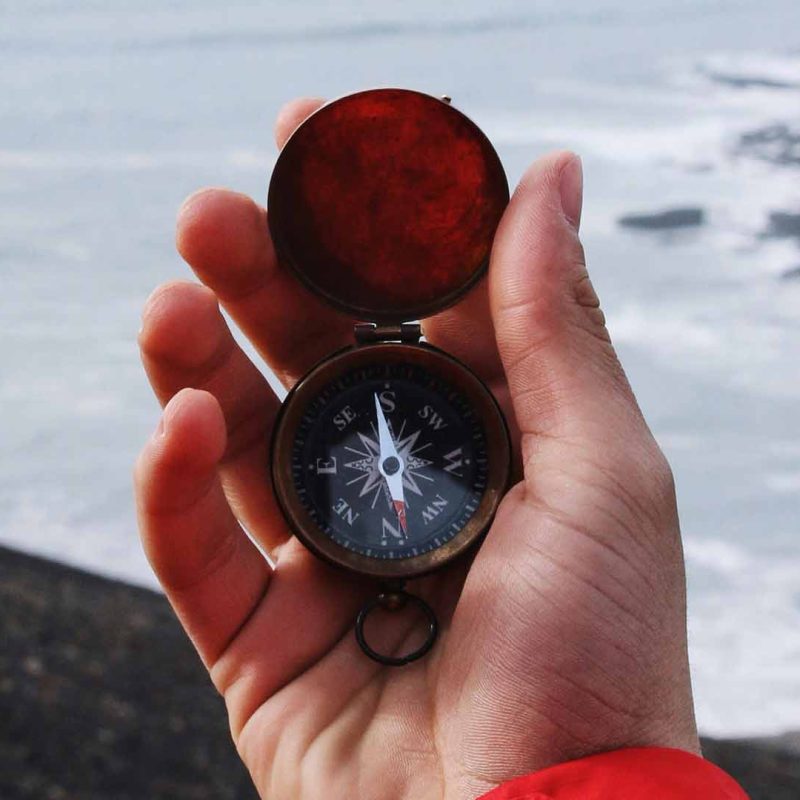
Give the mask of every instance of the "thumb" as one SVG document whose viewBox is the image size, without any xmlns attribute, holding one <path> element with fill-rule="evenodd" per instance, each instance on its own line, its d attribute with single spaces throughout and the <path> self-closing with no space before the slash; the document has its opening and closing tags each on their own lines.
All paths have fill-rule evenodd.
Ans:
<svg viewBox="0 0 800 800">
<path fill-rule="evenodd" d="M 517 421 L 523 437 L 523 458 L 530 447 L 526 439 L 539 434 L 584 438 L 602 430 L 607 437 L 609 425 L 620 418 L 641 417 L 610 340 L 596 294 L 589 279 L 578 234 L 582 202 L 582 168 L 580 159 L 570 152 L 556 152 L 536 161 L 523 176 L 499 225 L 493 247 L 490 270 L 490 298 L 498 347 L 507 377 Z"/>
</svg>

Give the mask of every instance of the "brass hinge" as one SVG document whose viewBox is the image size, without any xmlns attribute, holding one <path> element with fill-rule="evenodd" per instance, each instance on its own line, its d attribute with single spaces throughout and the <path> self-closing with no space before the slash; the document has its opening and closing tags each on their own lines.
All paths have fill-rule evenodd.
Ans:
<svg viewBox="0 0 800 800">
<path fill-rule="evenodd" d="M 354 333 L 356 341 L 359 345 L 396 341 L 411 344 L 417 344 L 422 336 L 421 324 L 415 322 L 404 322 L 398 325 L 378 325 L 374 323 L 356 323 L 354 327 Z"/>
</svg>

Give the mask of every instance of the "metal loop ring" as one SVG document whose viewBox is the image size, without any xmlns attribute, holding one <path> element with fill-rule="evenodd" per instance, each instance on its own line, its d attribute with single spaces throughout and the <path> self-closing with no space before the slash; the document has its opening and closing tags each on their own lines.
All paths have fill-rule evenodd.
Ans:
<svg viewBox="0 0 800 800">
<path fill-rule="evenodd" d="M 404 666 L 426 655 L 434 645 L 438 634 L 438 621 L 432 608 L 421 598 L 401 590 L 380 594 L 371 600 L 360 610 L 355 623 L 355 633 L 358 644 L 364 653 L 376 662 L 389 666 Z M 403 656 L 390 656 L 377 652 L 367 643 L 364 632 L 364 625 L 369 614 L 378 606 L 391 610 L 402 608 L 409 601 L 423 611 L 428 623 L 428 630 L 426 638 L 420 647 Z"/>
</svg>

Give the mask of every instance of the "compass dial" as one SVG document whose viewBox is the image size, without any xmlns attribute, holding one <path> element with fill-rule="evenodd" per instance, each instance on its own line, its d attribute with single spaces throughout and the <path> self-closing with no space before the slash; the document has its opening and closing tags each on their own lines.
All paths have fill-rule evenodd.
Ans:
<svg viewBox="0 0 800 800">
<path fill-rule="evenodd" d="M 457 388 L 421 366 L 414 363 L 392 362 L 364 365 L 336 377 L 321 388 L 299 418 L 291 449 L 291 480 L 299 502 L 322 533 L 347 550 L 372 559 L 393 560 L 415 558 L 450 543 L 477 512 L 486 490 L 489 465 L 485 428 L 467 399 Z"/>
</svg>

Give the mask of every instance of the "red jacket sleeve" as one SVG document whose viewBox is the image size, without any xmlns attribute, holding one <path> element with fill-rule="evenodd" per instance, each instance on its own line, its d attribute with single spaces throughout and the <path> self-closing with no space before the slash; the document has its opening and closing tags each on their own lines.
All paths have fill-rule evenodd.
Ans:
<svg viewBox="0 0 800 800">
<path fill-rule="evenodd" d="M 624 749 L 595 755 L 547 768 L 533 774 L 513 780 L 482 796 L 479 800 L 748 800 L 747 795 L 729 775 L 716 766 L 697 756 L 682 750 L 652 747 Z"/>
</svg>

